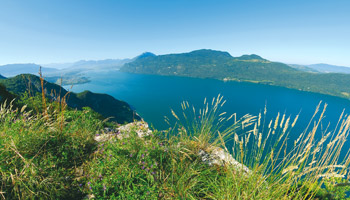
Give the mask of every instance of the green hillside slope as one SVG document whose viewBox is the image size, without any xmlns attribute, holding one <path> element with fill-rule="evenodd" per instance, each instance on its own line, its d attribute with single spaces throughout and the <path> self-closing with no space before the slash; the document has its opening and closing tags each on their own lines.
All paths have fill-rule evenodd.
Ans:
<svg viewBox="0 0 350 200">
<path fill-rule="evenodd" d="M 87 91 L 80 93 L 68 93 L 68 91 L 58 85 L 44 81 L 44 87 L 49 98 L 53 99 L 59 96 L 62 97 L 66 95 L 67 103 L 68 106 L 74 108 L 81 109 L 84 107 L 90 107 L 95 111 L 99 113 L 104 117 L 111 117 L 111 120 L 117 121 L 119 123 L 131 122 L 135 120 L 140 120 L 140 117 L 136 115 L 127 103 L 122 101 L 118 100 L 111 96 L 106 94 L 98 94 Z M 7 89 L 7 90 L 16 94 L 20 95 L 29 90 L 32 96 L 37 93 L 41 93 L 41 87 L 40 78 L 34 75 L 28 74 L 23 74 L 12 78 L 0 80 L 0 84 L 3 84 Z"/>
<path fill-rule="evenodd" d="M 6 99 L 8 102 L 11 101 L 14 97 L 15 99 L 15 95 L 14 95 L 6 90 L 6 89 L 4 85 L 0 84 L 0 104 L 4 103 Z"/>
<path fill-rule="evenodd" d="M 329 73 L 325 74 L 319 73 L 310 73 L 301 71 L 282 63 L 268 61 L 257 55 L 244 55 L 240 57 L 232 57 L 229 53 L 225 52 L 210 50 L 199 50 L 186 53 L 144 57 L 139 58 L 132 62 L 125 64 L 121 69 L 121 71 L 133 73 L 154 74 L 169 76 L 181 76 L 203 78 L 210 78 L 228 81 L 245 81 L 279 86 L 301 90 L 331 95 L 349 99 L 350 95 L 350 74 L 345 74 Z"/>
</svg>

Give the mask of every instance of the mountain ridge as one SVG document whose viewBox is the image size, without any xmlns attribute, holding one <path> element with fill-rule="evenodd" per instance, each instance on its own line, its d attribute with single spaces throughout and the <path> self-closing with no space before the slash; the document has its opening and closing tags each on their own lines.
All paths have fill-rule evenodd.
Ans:
<svg viewBox="0 0 350 200">
<path fill-rule="evenodd" d="M 185 53 L 160 55 L 152 57 L 139 58 L 131 62 L 124 64 L 120 71 L 132 73 L 153 74 L 167 76 L 178 76 L 202 78 L 209 78 L 227 81 L 242 81 L 279 86 L 300 90 L 336 96 L 348 99 L 350 98 L 350 89 L 345 86 L 350 85 L 350 75 L 346 74 L 326 73 L 314 73 L 304 72 L 300 70 L 283 63 L 270 61 L 255 54 L 249 55 L 245 55 L 238 57 L 233 57 L 227 52 L 205 49 Z"/>
<path fill-rule="evenodd" d="M 10 77 L 15 76 L 21 74 L 36 74 L 36 76 L 39 72 L 40 66 L 43 73 L 50 73 L 58 70 L 53 68 L 41 67 L 40 65 L 33 63 L 19 63 L 17 64 L 11 64 L 1 65 L 0 68 L 1 75 L 5 76 L 6 77 Z"/>
<path fill-rule="evenodd" d="M 319 64 L 315 64 L 307 65 L 307 67 L 314 69 L 322 73 L 345 73 L 350 74 L 350 67 L 334 65 L 322 63 L 317 63 Z"/>
</svg>

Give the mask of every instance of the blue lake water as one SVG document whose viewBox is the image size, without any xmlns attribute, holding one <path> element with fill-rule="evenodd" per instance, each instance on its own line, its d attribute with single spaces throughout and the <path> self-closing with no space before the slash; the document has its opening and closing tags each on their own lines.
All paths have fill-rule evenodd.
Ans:
<svg viewBox="0 0 350 200">
<path fill-rule="evenodd" d="M 86 90 L 98 93 L 106 93 L 111 95 L 120 100 L 126 101 L 150 124 L 155 128 L 159 130 L 168 129 L 169 127 L 165 121 L 164 116 L 174 119 L 171 114 L 170 108 L 181 114 L 181 101 L 187 101 L 198 109 L 203 107 L 204 98 L 210 100 L 219 94 L 223 95 L 226 102 L 221 111 L 228 113 L 228 116 L 233 113 L 237 113 L 237 117 L 241 117 L 246 114 L 257 115 L 264 110 L 265 104 L 267 107 L 267 115 L 266 126 L 271 118 L 276 117 L 277 113 L 285 114 L 293 120 L 296 115 L 300 113 L 299 118 L 289 137 L 291 143 L 303 132 L 320 101 L 329 104 L 323 120 L 323 129 L 330 122 L 330 130 L 335 127 L 340 115 L 345 108 L 346 115 L 350 110 L 350 101 L 345 99 L 330 96 L 267 85 L 238 82 L 226 82 L 210 79 L 203 79 L 180 77 L 174 77 L 151 75 L 133 74 L 116 71 L 110 71 L 108 72 L 95 72 L 86 75 L 90 77 L 91 82 L 86 84 L 75 85 L 71 90 L 69 86 L 65 88 L 75 92 L 80 92 Z M 350 145 L 349 142 L 344 150 L 346 151 Z"/>
<path fill-rule="evenodd" d="M 269 116 L 276 116 L 278 112 L 285 113 L 292 116 L 292 118 L 300 112 L 300 116 L 297 125 L 302 128 L 308 123 L 319 102 L 322 101 L 328 104 L 326 115 L 324 122 L 336 123 L 344 108 L 346 113 L 350 111 L 350 101 L 335 97 L 279 87 L 258 84 L 238 82 L 225 82 L 217 80 L 180 77 L 172 77 L 152 75 L 146 75 L 125 73 L 117 71 L 110 71 L 108 72 L 95 72 L 86 75 L 90 77 L 91 82 L 86 84 L 76 85 L 71 89 L 68 87 L 65 88 L 78 93 L 85 90 L 100 93 L 106 93 L 111 95 L 118 99 L 128 102 L 146 121 L 158 129 L 167 129 L 168 127 L 164 120 L 164 116 L 171 116 L 170 108 L 176 111 L 181 110 L 180 103 L 185 100 L 194 105 L 198 108 L 202 107 L 204 98 L 211 99 L 219 94 L 223 95 L 224 99 L 227 101 L 222 110 L 228 113 L 237 113 L 238 118 L 248 113 L 255 116 L 267 106 Z"/>
</svg>

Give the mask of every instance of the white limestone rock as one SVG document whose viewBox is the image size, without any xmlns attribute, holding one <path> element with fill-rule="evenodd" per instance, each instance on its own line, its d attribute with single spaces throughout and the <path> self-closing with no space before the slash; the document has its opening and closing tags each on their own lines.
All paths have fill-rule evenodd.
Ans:
<svg viewBox="0 0 350 200">
<path fill-rule="evenodd" d="M 147 136 L 152 134 L 152 130 L 150 130 L 148 125 L 146 122 L 142 121 L 136 121 L 138 122 L 133 122 L 119 127 L 119 128 L 114 129 L 108 128 L 104 128 L 104 129 L 100 131 L 103 133 L 95 135 L 94 139 L 97 143 L 108 141 L 112 139 L 116 136 L 117 140 L 118 139 L 128 138 L 131 131 L 135 131 L 140 138 Z"/>
<path fill-rule="evenodd" d="M 199 150 L 198 154 L 202 159 L 202 161 L 206 163 L 210 166 L 215 165 L 222 165 L 220 166 L 227 164 L 231 165 L 237 169 L 238 170 L 242 170 L 246 173 L 250 173 L 250 172 L 249 168 L 235 160 L 230 153 L 226 152 L 224 149 L 220 148 L 215 148 L 210 152 L 209 153 L 201 149 Z"/>
</svg>

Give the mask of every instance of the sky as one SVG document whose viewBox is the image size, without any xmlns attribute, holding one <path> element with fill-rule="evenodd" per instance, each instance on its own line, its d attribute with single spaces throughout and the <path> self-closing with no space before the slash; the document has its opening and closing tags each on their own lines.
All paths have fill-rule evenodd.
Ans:
<svg viewBox="0 0 350 200">
<path fill-rule="evenodd" d="M 164 54 L 188 52 L 199 49 L 211 49 L 229 52 L 233 56 L 239 56 L 245 54 L 257 54 L 269 60 L 297 64 L 306 64 L 325 63 L 346 66 L 350 66 L 350 0 L 344 0 L 112 0 L 0 0 L 0 65 L 14 63 L 33 63 L 42 64 L 71 62 L 81 60 L 89 60 L 131 58 L 147 51 L 159 55 Z"/>
</svg>

